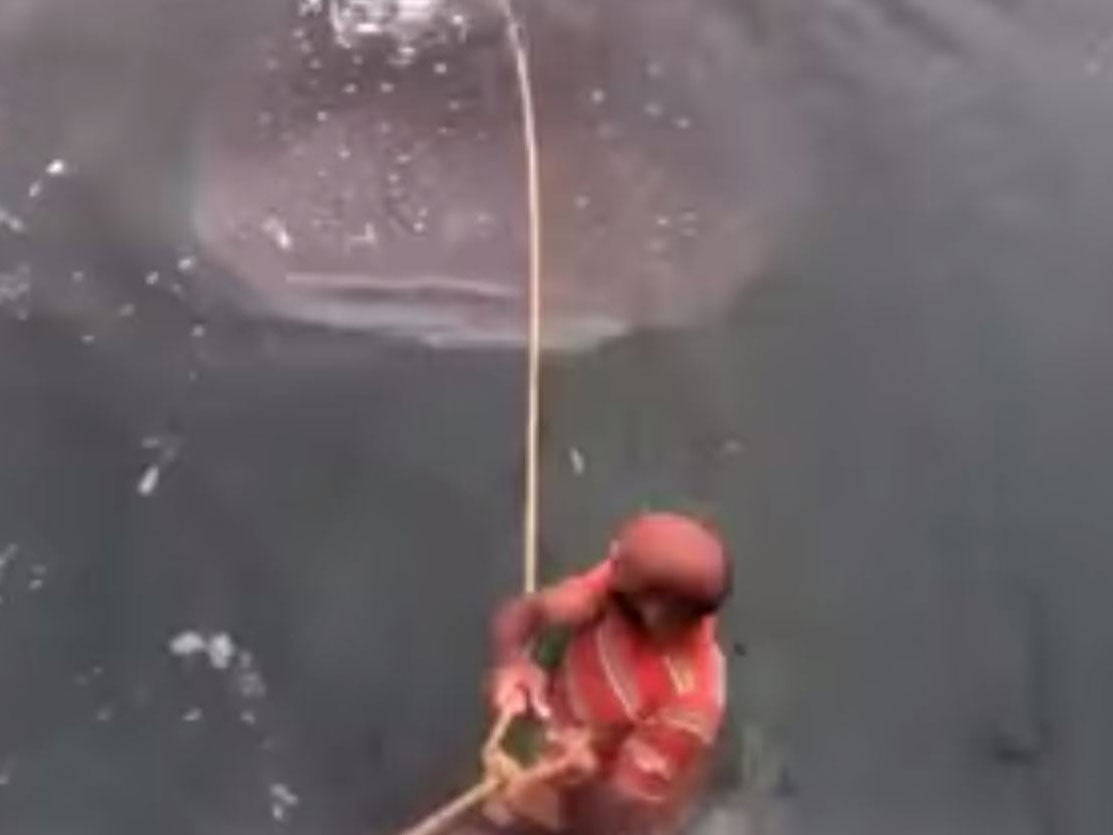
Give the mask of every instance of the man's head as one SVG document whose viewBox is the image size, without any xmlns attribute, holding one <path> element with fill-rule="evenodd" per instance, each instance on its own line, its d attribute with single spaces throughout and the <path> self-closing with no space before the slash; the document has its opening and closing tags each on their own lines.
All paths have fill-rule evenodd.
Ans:
<svg viewBox="0 0 1113 835">
<path fill-rule="evenodd" d="M 730 592 L 732 583 L 730 560 L 720 539 L 709 526 L 700 521 L 677 513 L 655 512 L 638 515 L 623 525 L 612 544 L 610 555 L 614 563 L 613 587 L 617 602 L 629 614 L 637 619 L 654 635 L 665 638 L 683 631 L 720 608 Z"/>
</svg>

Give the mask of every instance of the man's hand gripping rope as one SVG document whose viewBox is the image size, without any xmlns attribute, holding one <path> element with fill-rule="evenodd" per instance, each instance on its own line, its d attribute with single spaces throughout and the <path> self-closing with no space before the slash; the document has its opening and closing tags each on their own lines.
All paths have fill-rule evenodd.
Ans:
<svg viewBox="0 0 1113 835">
<path fill-rule="evenodd" d="M 438 835 L 469 811 L 484 804 L 486 817 L 497 824 L 505 825 L 516 819 L 524 819 L 553 831 L 561 829 L 562 819 L 558 786 L 572 784 L 589 776 L 596 766 L 588 732 L 577 729 L 546 729 L 546 752 L 535 765 L 524 767 L 503 750 L 502 744 L 513 721 L 524 713 L 524 704 L 518 701 L 516 710 L 502 710 L 482 748 L 483 778 L 473 786 L 408 830 L 402 835 Z"/>
</svg>

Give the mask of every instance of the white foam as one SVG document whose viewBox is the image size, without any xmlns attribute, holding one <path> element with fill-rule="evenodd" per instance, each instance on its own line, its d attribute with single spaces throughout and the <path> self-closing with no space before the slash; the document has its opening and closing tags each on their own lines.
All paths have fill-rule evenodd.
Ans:
<svg viewBox="0 0 1113 835">
<path fill-rule="evenodd" d="M 375 37 L 390 37 L 400 42 L 398 57 L 404 61 L 410 61 L 416 53 L 415 40 L 434 23 L 441 14 L 445 5 L 444 0 L 328 0 L 328 16 L 336 44 L 348 49 L 360 40 Z"/>
<path fill-rule="evenodd" d="M 256 665 L 252 653 L 238 646 L 229 634 L 222 632 L 207 635 L 194 630 L 188 630 L 180 633 L 169 641 L 169 649 L 173 655 L 184 658 L 204 655 L 215 670 L 231 672 L 234 691 L 243 699 L 259 699 L 266 695 L 266 684 Z"/>
</svg>

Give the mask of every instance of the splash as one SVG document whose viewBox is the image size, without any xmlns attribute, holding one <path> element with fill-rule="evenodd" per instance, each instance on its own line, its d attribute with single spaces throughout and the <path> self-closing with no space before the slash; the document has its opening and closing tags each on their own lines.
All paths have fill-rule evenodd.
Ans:
<svg viewBox="0 0 1113 835">
<path fill-rule="evenodd" d="M 186 658 L 200 655 L 207 657 L 213 668 L 219 670 L 227 670 L 235 653 L 235 646 L 229 635 L 222 633 L 207 636 L 195 631 L 184 631 L 176 636 L 170 641 L 169 646 L 171 653 L 179 657 Z"/>
<path fill-rule="evenodd" d="M 237 642 L 229 633 L 186 629 L 171 637 L 167 645 L 170 654 L 186 662 L 207 661 L 210 669 L 224 679 L 229 690 L 230 704 L 244 726 L 261 733 L 259 712 L 265 707 L 268 688 L 255 657 L 251 651 Z M 285 823 L 300 803 L 300 799 L 287 783 L 277 779 L 279 773 L 269 759 L 264 760 L 263 769 L 268 803 L 273 819 L 279 823 Z M 200 707 L 190 707 L 180 716 L 184 724 L 197 725 L 204 722 L 206 714 Z M 260 749 L 265 758 L 273 745 L 273 740 L 268 737 L 262 740 Z"/>
<path fill-rule="evenodd" d="M 366 37 L 388 35 L 409 42 L 428 29 L 443 10 L 445 4 L 439 0 L 328 0 L 328 17 L 334 35 L 340 45 L 350 48 Z M 325 4 L 320 0 L 303 4 L 303 10 L 309 12 L 320 11 Z M 404 54 L 413 55 L 412 50 L 406 50 Z"/>
<path fill-rule="evenodd" d="M 205 255 L 235 277 L 228 294 L 260 315 L 337 329 L 378 333 L 442 348 L 519 348 L 525 340 L 527 235 L 519 94 L 499 6 L 488 1 L 303 2 L 294 27 L 275 30 L 229 63 L 228 83 L 214 94 L 198 142 L 193 222 Z M 621 21 L 575 2 L 572 10 L 543 5 L 530 17 L 536 94 L 540 110 L 544 257 L 542 341 L 546 350 L 581 351 L 643 328 L 696 326 L 730 307 L 767 266 L 789 217 L 803 166 L 752 56 L 744 26 L 725 13 L 720 28 L 678 28 L 670 4 L 648 0 L 624 10 Z M 745 120 L 726 103 L 748 95 Z M 618 26 L 633 37 L 616 41 Z"/>
</svg>

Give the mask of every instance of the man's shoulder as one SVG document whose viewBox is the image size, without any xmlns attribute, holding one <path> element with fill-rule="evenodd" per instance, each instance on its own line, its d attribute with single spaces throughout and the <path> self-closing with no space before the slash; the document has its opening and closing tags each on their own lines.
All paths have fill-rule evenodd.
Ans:
<svg viewBox="0 0 1113 835">
<path fill-rule="evenodd" d="M 544 588 L 537 596 L 550 622 L 571 626 L 584 626 L 596 619 L 609 593 L 611 580 L 609 565 L 601 564 L 587 570 L 566 577 L 562 580 Z"/>
</svg>

